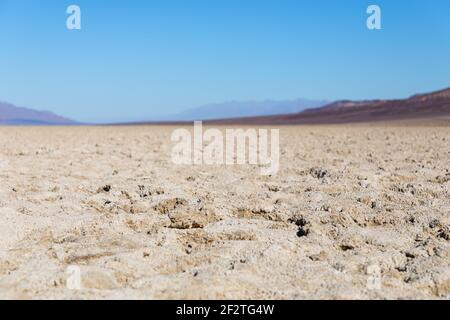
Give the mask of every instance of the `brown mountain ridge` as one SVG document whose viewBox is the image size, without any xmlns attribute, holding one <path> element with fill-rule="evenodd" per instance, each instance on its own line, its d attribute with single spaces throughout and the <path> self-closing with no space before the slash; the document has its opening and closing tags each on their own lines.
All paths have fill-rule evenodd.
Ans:
<svg viewBox="0 0 450 320">
<path fill-rule="evenodd" d="M 398 120 L 443 118 L 450 117 L 450 88 L 426 94 L 414 95 L 407 99 L 383 100 L 352 101 L 348 100 L 337 101 L 320 108 L 307 110 L 299 113 L 282 115 L 233 119 L 226 119 L 211 121 L 207 123 L 224 124 L 250 124 L 273 125 L 318 124 L 336 124 Z"/>
</svg>

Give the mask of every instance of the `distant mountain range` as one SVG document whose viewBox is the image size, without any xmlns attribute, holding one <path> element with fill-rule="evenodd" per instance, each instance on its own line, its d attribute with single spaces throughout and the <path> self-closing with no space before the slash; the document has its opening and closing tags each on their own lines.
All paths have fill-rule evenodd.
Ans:
<svg viewBox="0 0 450 320">
<path fill-rule="evenodd" d="M 0 102 L 0 125 L 72 125 L 76 124 L 76 122 L 66 118 L 62 117 L 50 112 L 44 111 L 38 111 L 27 108 L 22 107 L 18 107 L 14 105 L 7 103 Z"/>
<path fill-rule="evenodd" d="M 297 99 L 293 101 L 271 101 L 273 100 L 239 102 L 235 101 L 208 105 L 188 110 L 172 116 L 161 117 L 157 122 L 168 121 L 183 121 L 206 120 L 229 118 L 236 118 L 282 114 L 295 113 L 310 108 L 316 108 L 325 105 L 328 101 L 320 100 Z M 72 125 L 77 124 L 76 122 L 49 112 L 38 111 L 31 109 L 22 107 L 18 107 L 12 104 L 0 102 L 0 125 Z"/>
<path fill-rule="evenodd" d="M 330 102 L 323 100 L 318 100 L 298 99 L 291 101 L 275 101 L 271 100 L 261 101 L 233 101 L 215 104 L 211 104 L 188 110 L 181 113 L 164 118 L 164 120 L 175 121 L 187 121 L 202 120 L 223 119 L 249 117 L 296 113 L 311 108 L 317 108 L 323 106 Z"/>
<path fill-rule="evenodd" d="M 306 110 L 300 113 L 235 119 L 226 119 L 215 121 L 210 121 L 210 123 L 233 124 L 272 124 L 276 125 L 303 124 L 332 124 L 381 121 L 446 117 L 450 117 L 450 88 L 426 94 L 415 95 L 407 99 L 385 100 L 351 101 L 349 100 L 337 101 L 318 108 Z"/>
<path fill-rule="evenodd" d="M 292 101 L 233 102 L 209 105 L 194 109 L 175 115 L 164 121 L 124 123 L 129 125 L 138 124 L 165 124 L 189 122 L 195 120 L 203 120 L 210 124 L 247 124 L 261 125 L 330 124 L 364 122 L 444 117 L 450 119 L 450 88 L 426 94 L 415 95 L 407 99 L 355 101 L 345 100 L 329 103 L 325 101 L 300 99 Z M 34 110 L 0 102 L 0 125 L 76 125 L 76 122 L 49 112 Z"/>
</svg>

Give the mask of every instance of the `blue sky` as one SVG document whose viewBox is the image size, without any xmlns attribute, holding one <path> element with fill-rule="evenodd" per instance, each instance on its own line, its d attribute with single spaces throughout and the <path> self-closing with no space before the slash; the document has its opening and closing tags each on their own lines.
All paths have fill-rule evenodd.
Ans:
<svg viewBox="0 0 450 320">
<path fill-rule="evenodd" d="M 450 0 L 371 1 L 359 0 L 133 0 L 124 1 L 88 0 L 57 1 L 19 0 L 0 0 L 0 101 L 51 111 L 82 121 L 121 121 L 149 119 L 153 116 L 172 113 L 209 103 L 238 100 L 291 99 L 300 98 L 323 99 L 352 99 L 404 97 L 417 92 L 425 92 L 450 86 Z M 382 10 L 382 31 L 371 31 L 366 28 L 366 10 L 369 4 L 378 4 Z M 80 5 L 82 12 L 82 31 L 66 30 L 66 8 L 71 4 Z"/>
</svg>

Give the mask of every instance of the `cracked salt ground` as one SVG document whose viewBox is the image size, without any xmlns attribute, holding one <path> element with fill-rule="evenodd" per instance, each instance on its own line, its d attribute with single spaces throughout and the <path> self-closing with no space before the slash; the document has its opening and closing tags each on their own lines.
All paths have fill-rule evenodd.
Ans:
<svg viewBox="0 0 450 320">
<path fill-rule="evenodd" d="M 173 298 L 186 299 L 209 298 L 251 299 L 282 298 L 418 298 L 450 298 L 450 256 L 449 127 L 390 126 L 380 125 L 346 127 L 342 126 L 285 127 L 280 130 L 280 168 L 277 175 L 261 176 L 256 166 L 174 166 L 170 160 L 172 127 L 0 128 L 0 158 L 9 164 L 0 169 L 0 298 Z M 82 290 L 70 290 L 67 286 L 69 266 L 79 267 Z"/>
</svg>

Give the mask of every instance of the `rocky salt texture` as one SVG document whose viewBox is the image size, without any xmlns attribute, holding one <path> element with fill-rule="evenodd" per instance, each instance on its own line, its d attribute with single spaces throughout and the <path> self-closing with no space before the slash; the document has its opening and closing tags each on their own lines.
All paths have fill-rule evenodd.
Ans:
<svg viewBox="0 0 450 320">
<path fill-rule="evenodd" d="M 274 176 L 261 176 L 256 166 L 211 167 L 173 166 L 170 160 L 172 127 L 30 128 L 0 127 L 0 298 L 17 299 L 43 298 L 232 299 L 342 299 L 399 299 L 450 299 L 450 127 L 380 126 L 281 127 L 280 172 Z M 67 289 L 68 266 L 78 266 L 81 273 L 82 290 Z"/>
</svg>

